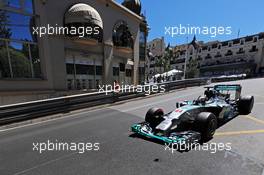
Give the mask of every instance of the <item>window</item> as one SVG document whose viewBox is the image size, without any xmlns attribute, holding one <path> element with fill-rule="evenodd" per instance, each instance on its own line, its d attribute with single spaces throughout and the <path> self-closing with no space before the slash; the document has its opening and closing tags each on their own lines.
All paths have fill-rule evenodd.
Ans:
<svg viewBox="0 0 264 175">
<path fill-rule="evenodd" d="M 223 42 L 222 45 L 224 47 L 228 45 L 228 42 Z"/>
<path fill-rule="evenodd" d="M 89 79 L 88 81 L 88 85 L 89 89 L 92 89 L 93 87 L 93 80 Z"/>
<path fill-rule="evenodd" d="M 213 44 L 212 47 L 213 49 L 217 48 L 217 44 Z"/>
<path fill-rule="evenodd" d="M 81 88 L 81 83 L 79 79 L 76 80 L 77 88 L 79 91 Z"/>
<path fill-rule="evenodd" d="M 12 12 L 0 10 L 0 17 L 1 21 L 0 23 L 2 26 L 1 28 L 5 30 L 1 31 L 0 37 L 2 38 L 19 40 L 24 41 L 29 41 L 33 42 L 34 40 L 36 43 L 36 37 L 32 35 L 32 26 L 35 22 L 35 18 L 30 16 L 27 16 L 20 14 Z"/>
<path fill-rule="evenodd" d="M 237 39 L 233 40 L 233 42 L 234 46 L 235 44 L 239 44 L 240 42 L 240 40 L 238 39 Z"/>
<path fill-rule="evenodd" d="M 4 7 L 10 7 L 12 9 L 16 10 L 18 9 L 23 11 L 24 13 L 33 14 L 33 7 L 32 0 L 24 0 L 24 2 L 22 2 L 18 0 L 3 0 L 5 1 L 0 1 L 2 3 L 4 3 Z"/>
<path fill-rule="evenodd" d="M 130 69 L 126 69 L 126 77 L 132 77 L 132 70 Z"/>
<path fill-rule="evenodd" d="M 233 55 L 233 52 L 230 50 L 228 50 L 226 54 L 225 55 L 225 56 L 229 56 Z"/>
<path fill-rule="evenodd" d="M 120 63 L 119 65 L 120 69 L 120 72 L 125 72 L 125 64 L 124 63 Z"/>
<path fill-rule="evenodd" d="M 73 76 L 74 72 L 74 64 L 66 64 L 67 75 L 68 74 L 72 74 Z"/>
<path fill-rule="evenodd" d="M 260 33 L 259 35 L 259 39 L 263 39 L 264 37 L 264 33 Z"/>
<path fill-rule="evenodd" d="M 0 66 L 0 78 L 40 78 L 41 76 L 41 70 L 40 61 L 38 53 L 38 49 L 37 45 L 26 42 L 15 41 L 0 39 L 0 62 L 2 66 Z"/>
<path fill-rule="evenodd" d="M 138 67 L 138 72 L 139 78 L 138 79 L 138 83 L 142 84 L 144 82 L 145 78 L 144 74 L 145 76 L 145 68 L 143 67 Z"/>
<path fill-rule="evenodd" d="M 258 48 L 256 46 L 255 44 L 254 47 L 253 45 L 250 51 L 251 52 L 257 52 L 258 50 Z"/>
<path fill-rule="evenodd" d="M 86 80 L 84 78 L 82 81 L 82 89 L 86 89 L 87 85 L 86 87 Z"/>
<path fill-rule="evenodd" d="M 139 55 L 140 61 L 145 61 L 146 53 L 146 34 L 144 30 L 143 32 L 142 28 L 140 32 L 140 36 L 139 51 Z"/>
<path fill-rule="evenodd" d="M 113 76 L 119 76 L 119 68 L 117 67 L 113 67 Z"/>
<path fill-rule="evenodd" d="M 99 89 L 100 81 L 101 80 L 96 79 L 96 88 Z"/>
<path fill-rule="evenodd" d="M 217 53 L 215 56 L 215 58 L 219 58 L 223 56 L 220 54 L 222 53 L 218 52 Z"/>
<path fill-rule="evenodd" d="M 102 75 L 103 74 L 103 70 L 102 66 L 96 66 L 96 75 Z"/>
<path fill-rule="evenodd" d="M 239 48 L 239 52 L 238 50 L 237 54 L 241 54 L 245 53 L 244 49 L 243 48 Z"/>
<path fill-rule="evenodd" d="M 128 26 L 126 22 L 122 21 L 120 21 L 116 23 L 113 30 L 113 42 L 115 46 L 124 47 L 128 47 L 133 48 L 133 38 Z"/>
<path fill-rule="evenodd" d="M 245 38 L 245 42 L 248 42 L 253 41 L 253 37 L 251 36 L 249 36 Z"/>
<path fill-rule="evenodd" d="M 77 64 L 75 65 L 76 69 L 76 74 L 79 75 L 95 75 L 95 69 L 94 65 L 85 65 Z"/>
<path fill-rule="evenodd" d="M 39 51 L 37 41 L 37 37 L 32 35 L 32 27 L 34 27 L 36 19 L 33 13 L 33 9 L 32 0 L 17 1 L 13 0 L 7 0 L 0 3 L 4 3 L 4 5 L 0 10 L 0 78 L 41 78 L 41 64 L 39 56 Z M 8 6 L 8 10 L 4 10 L 7 8 Z"/>
<path fill-rule="evenodd" d="M 0 78 L 7 77 L 11 77 L 11 68 L 12 70 L 10 59 L 8 59 L 8 53 L 6 47 L 7 47 L 7 43 L 5 41 L 1 41 L 0 39 Z"/>
<path fill-rule="evenodd" d="M 72 89 L 73 85 L 72 87 L 73 82 L 72 84 L 73 80 L 72 79 L 68 79 L 67 82 L 67 84 L 68 90 L 72 90 Z"/>
<path fill-rule="evenodd" d="M 209 54 L 206 54 L 208 55 L 204 58 L 207 59 L 211 59 L 213 57 Z"/>
</svg>

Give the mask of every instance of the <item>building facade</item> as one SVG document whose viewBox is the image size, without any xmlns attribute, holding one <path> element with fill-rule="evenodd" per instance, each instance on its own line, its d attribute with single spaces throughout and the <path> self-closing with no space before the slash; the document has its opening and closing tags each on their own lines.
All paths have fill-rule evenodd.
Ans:
<svg viewBox="0 0 264 175">
<path fill-rule="evenodd" d="M 99 85 L 106 84 L 112 84 L 116 80 L 121 83 L 132 84 L 137 84 L 144 79 L 145 69 L 146 48 L 147 34 L 147 23 L 144 16 L 141 13 L 141 5 L 139 0 L 125 0 L 121 5 L 112 0 L 84 0 L 81 2 L 74 0 L 58 0 L 54 1 L 44 0 L 19 0 L 15 1 L 3 0 L 0 3 L 0 16 L 1 20 L 0 33 L 0 92 L 13 93 L 24 92 L 55 91 L 62 91 L 86 89 L 96 89 Z M 54 33 L 54 28 L 60 30 L 59 27 L 63 27 L 62 30 L 85 27 L 91 29 L 90 34 L 86 34 L 80 37 L 77 33 Z M 48 34 L 41 36 L 33 32 L 34 28 L 45 27 Z M 53 29 L 47 28 L 52 25 Z"/>
<path fill-rule="evenodd" d="M 159 59 L 164 55 L 166 47 L 164 37 L 160 37 L 162 38 L 157 38 L 147 43 L 147 51 L 148 51 L 146 63 L 147 76 L 151 77 L 152 76 L 156 74 L 164 71 L 163 68 L 164 67 L 158 67 L 157 65 L 158 59 Z"/>
<path fill-rule="evenodd" d="M 174 47 L 173 50 L 174 56 L 171 60 L 171 67 L 180 70 L 184 70 L 185 66 L 185 58 L 187 58 L 186 62 L 187 70 L 191 60 L 197 60 L 197 68 L 200 72 L 195 76 L 206 77 L 211 77 L 225 75 L 229 75 L 246 74 L 250 76 L 264 73 L 264 33 L 260 33 L 258 34 L 244 37 L 226 41 L 221 42 L 219 41 L 215 41 L 206 43 L 202 42 L 197 42 L 195 36 L 191 43 L 187 45 L 182 45 Z"/>
</svg>

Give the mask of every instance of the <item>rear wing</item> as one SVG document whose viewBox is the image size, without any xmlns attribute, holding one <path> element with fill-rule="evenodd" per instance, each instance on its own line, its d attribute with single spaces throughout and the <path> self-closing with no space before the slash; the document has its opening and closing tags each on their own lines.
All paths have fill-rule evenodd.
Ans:
<svg viewBox="0 0 264 175">
<path fill-rule="evenodd" d="M 210 89 L 214 89 L 216 91 L 223 92 L 228 91 L 226 92 L 234 91 L 235 93 L 235 98 L 238 99 L 239 99 L 241 95 L 242 87 L 240 84 L 233 84 L 227 85 L 221 84 L 223 85 L 218 85 L 205 87 L 205 88 Z"/>
<path fill-rule="evenodd" d="M 220 91 L 240 91 L 240 93 L 242 89 L 241 85 L 215 85 L 214 88 L 215 90 Z"/>
</svg>

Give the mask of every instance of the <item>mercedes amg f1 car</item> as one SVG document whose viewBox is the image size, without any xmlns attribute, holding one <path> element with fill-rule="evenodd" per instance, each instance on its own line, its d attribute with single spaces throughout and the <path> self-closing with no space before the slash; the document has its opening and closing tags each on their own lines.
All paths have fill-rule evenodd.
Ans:
<svg viewBox="0 0 264 175">
<path fill-rule="evenodd" d="M 166 143 L 188 143 L 196 141 L 203 142 L 210 140 L 213 136 L 216 130 L 222 123 L 226 122 L 239 115 L 245 115 L 250 114 L 254 104 L 254 96 L 241 96 L 241 92 L 242 88 L 241 85 L 218 85 L 211 87 L 206 87 L 206 89 L 203 96 L 199 96 L 197 100 L 178 102 L 176 104 L 176 109 L 165 115 L 163 110 L 159 108 L 151 108 L 146 114 L 144 123 L 134 124 L 131 128 L 133 132 L 147 138 L 159 140 Z"/>
</svg>

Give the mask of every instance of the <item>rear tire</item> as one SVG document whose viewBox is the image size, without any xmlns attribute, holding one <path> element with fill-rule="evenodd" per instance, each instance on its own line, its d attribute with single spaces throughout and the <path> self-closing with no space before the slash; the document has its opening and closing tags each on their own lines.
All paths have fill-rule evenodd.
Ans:
<svg viewBox="0 0 264 175">
<path fill-rule="evenodd" d="M 209 141 L 213 136 L 218 126 L 217 122 L 217 118 L 216 117 L 213 113 L 207 112 L 201 112 L 197 117 L 195 123 L 195 130 L 201 133 L 201 137 L 203 142 Z"/>
<path fill-rule="evenodd" d="M 242 115 L 246 115 L 250 114 L 253 108 L 254 102 L 254 96 L 244 96 L 246 97 L 241 97 L 239 100 L 238 104 L 239 114 Z"/>
<path fill-rule="evenodd" d="M 152 108 L 150 109 L 149 109 L 145 117 L 145 121 L 149 123 L 152 128 L 155 128 L 163 119 L 163 117 L 162 117 L 164 114 L 163 110 L 159 108 Z"/>
</svg>

